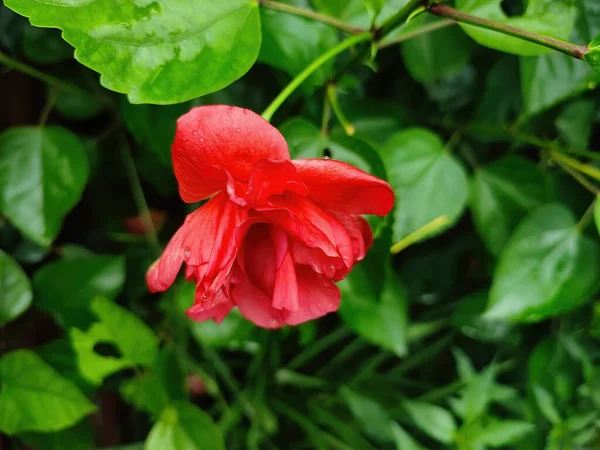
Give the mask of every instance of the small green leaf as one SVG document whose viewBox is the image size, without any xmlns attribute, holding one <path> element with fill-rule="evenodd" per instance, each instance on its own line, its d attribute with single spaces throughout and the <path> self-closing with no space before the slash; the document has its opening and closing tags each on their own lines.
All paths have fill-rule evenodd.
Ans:
<svg viewBox="0 0 600 450">
<path fill-rule="evenodd" d="M 392 422 L 391 426 L 395 444 L 396 444 L 396 450 L 427 450 L 415 440 L 399 425 L 395 422 Z"/>
<path fill-rule="evenodd" d="M 539 208 L 521 222 L 510 239 L 501 255 L 493 278 L 488 309 L 484 317 L 491 319 L 525 322 L 539 321 L 573 309 L 588 301 L 598 287 L 597 273 L 600 269 L 600 247 L 597 242 L 584 235 L 577 229 L 575 219 L 570 211 L 563 206 L 556 204 L 550 204 Z"/>
<path fill-rule="evenodd" d="M 363 0 L 364 5 L 368 12 L 372 24 L 374 24 L 377 18 L 381 12 L 385 4 L 385 0 Z"/>
<path fill-rule="evenodd" d="M 533 390 L 536 402 L 540 410 L 543 415 L 548 421 L 554 425 L 557 425 L 562 422 L 562 420 L 558 411 L 556 408 L 554 400 L 548 391 L 539 385 L 534 385 Z"/>
<path fill-rule="evenodd" d="M 510 235 L 518 223 L 530 211 L 541 204 L 546 196 L 546 186 L 543 174 L 534 164 L 520 157 L 508 156 L 476 171 L 471 183 L 470 198 L 470 203 L 476 228 L 492 254 L 497 255 L 502 251 Z"/>
<path fill-rule="evenodd" d="M 282 70 L 292 76 L 297 75 L 319 56 L 338 43 L 338 34 L 334 28 L 313 20 L 284 12 L 277 11 L 266 8 L 261 8 L 260 12 L 262 32 L 262 43 L 258 61 Z M 330 77 L 334 62 L 333 58 L 325 64 L 309 77 L 305 84 L 314 87 L 323 85 Z M 304 2 L 300 1 L 289 0 L 284 2 L 297 6 L 302 6 Z"/>
<path fill-rule="evenodd" d="M 158 341 L 154 333 L 139 317 L 108 299 L 98 297 L 91 302 L 91 309 L 101 321 L 93 323 L 87 331 L 71 328 L 70 333 L 72 345 L 76 352 L 80 371 L 85 378 L 94 384 L 100 384 L 105 377 L 122 369 L 139 365 L 146 366 L 153 366 L 156 360 L 158 352 Z M 103 356 L 96 351 L 97 344 L 114 344 L 120 352 L 120 356 Z"/>
<path fill-rule="evenodd" d="M 0 135 L 0 211 L 22 232 L 31 239 L 45 246 L 49 245 L 59 232 L 65 215 L 79 200 L 88 177 L 88 164 L 85 150 L 77 136 L 62 128 L 21 127 L 8 130 Z"/>
<path fill-rule="evenodd" d="M 54 107 L 62 116 L 70 120 L 79 121 L 89 120 L 97 115 L 103 110 L 104 106 L 97 98 L 84 92 L 75 92 L 59 89 L 56 95 Z"/>
<path fill-rule="evenodd" d="M 83 420 L 73 427 L 56 432 L 50 433 L 36 433 L 30 432 L 18 435 L 20 438 L 31 447 L 37 450 L 89 450 L 94 448 L 94 431 L 90 423 L 85 420 Z"/>
<path fill-rule="evenodd" d="M 64 327 L 75 326 L 84 329 L 93 322 L 93 317 L 90 311 L 90 303 L 95 296 L 101 295 L 111 299 L 115 298 L 122 288 L 125 280 L 125 262 L 122 257 L 107 255 L 83 255 L 73 259 L 63 259 L 47 264 L 35 274 L 33 281 L 36 294 L 36 306 L 53 314 L 57 315 Z"/>
<path fill-rule="evenodd" d="M 573 2 L 569 0 L 530 0 L 527 4 L 527 8 L 522 16 L 508 17 L 502 9 L 502 0 L 456 0 L 456 7 L 463 12 L 474 16 L 546 36 L 564 40 L 568 40 L 570 34 L 573 29 L 576 10 Z M 522 39 L 498 33 L 498 32 L 464 24 L 459 25 L 479 44 L 504 52 L 527 56 L 532 56 L 550 52 L 547 48 L 526 41 Z"/>
<path fill-rule="evenodd" d="M 598 72 L 600 72 L 600 34 L 595 39 L 590 42 L 588 46 L 588 50 L 586 52 L 583 56 L 583 58 L 592 68 Z"/>
<path fill-rule="evenodd" d="M 393 439 L 393 434 L 391 428 L 392 421 L 389 415 L 379 403 L 354 391 L 346 386 L 343 386 L 340 390 L 340 394 L 342 398 L 348 405 L 351 411 L 354 416 L 362 426 L 366 433 L 379 441 L 388 442 Z"/>
<path fill-rule="evenodd" d="M 565 141 L 572 147 L 579 149 L 587 149 L 594 122 L 594 117 L 596 113 L 596 106 L 594 101 L 588 100 L 579 100 L 568 104 L 557 118 L 555 123 Z"/>
<path fill-rule="evenodd" d="M 106 0 L 63 0 L 41 3 L 35 0 L 6 0 L 5 5 L 28 18 L 35 26 L 61 29 L 63 38 L 76 48 L 75 56 L 78 61 L 101 74 L 101 85 L 116 92 L 127 93 L 131 102 L 165 104 L 183 102 L 222 89 L 248 71 L 257 58 L 261 40 L 259 11 L 257 0 L 229 0 L 225 3 L 208 0 L 188 0 L 180 2 L 163 2 L 155 1 L 114 3 Z"/>
<path fill-rule="evenodd" d="M 27 310 L 31 304 L 33 296 L 30 281 L 17 262 L 12 259 L 8 254 L 0 250 L 0 326 L 1 326 L 15 319 Z"/>
<path fill-rule="evenodd" d="M 463 67 L 469 63 L 474 47 L 473 43 L 459 27 L 447 27 L 429 33 L 425 33 L 407 40 L 402 46 L 402 55 L 404 63 L 411 76 L 416 80 L 423 83 L 431 83 L 441 78 L 458 73 Z"/>
<path fill-rule="evenodd" d="M 423 402 L 410 400 L 404 400 L 401 404 L 416 426 L 425 433 L 437 441 L 446 444 L 450 444 L 453 440 L 457 429 L 455 420 L 451 413 L 445 409 L 435 405 Z"/>
<path fill-rule="evenodd" d="M 465 422 L 470 423 L 482 417 L 486 412 L 491 399 L 491 393 L 496 375 L 496 371 L 495 366 L 491 365 L 484 369 L 482 372 L 472 376 L 468 381 L 467 385 L 463 392 L 462 399 L 464 407 L 464 418 Z"/>
<path fill-rule="evenodd" d="M 73 54 L 73 48 L 68 45 L 61 37 L 60 31 L 55 29 L 45 29 L 32 26 L 26 26 L 23 31 L 23 52 L 28 59 L 34 62 L 42 64 L 47 64 L 58 63 L 70 59 Z"/>
<path fill-rule="evenodd" d="M 478 435 L 479 439 L 488 446 L 495 448 L 511 446 L 517 443 L 536 429 L 535 425 L 523 421 L 503 420 L 494 420 L 486 425 Z"/>
<path fill-rule="evenodd" d="M 444 145 L 438 136 L 428 130 L 420 128 L 412 128 L 397 133 L 384 146 L 381 153 L 388 175 L 389 181 L 396 194 L 396 207 L 394 212 L 393 241 L 398 241 L 441 216 L 447 216 L 448 225 L 435 231 L 438 233 L 455 223 L 461 216 L 468 199 L 468 182 L 465 170 L 458 160 L 444 149 Z"/>
<path fill-rule="evenodd" d="M 187 450 L 191 449 L 212 450 L 225 450 L 225 445 L 219 429 L 208 414 L 193 404 L 181 402 L 167 408 L 163 411 L 160 419 L 151 429 L 144 446 L 144 450 Z"/>
<path fill-rule="evenodd" d="M 0 359 L 0 381 L 2 388 L 0 392 L 0 430 L 10 435 L 25 431 L 33 431 L 44 432 L 57 431 L 74 425 L 86 415 L 94 411 L 95 407 L 79 390 L 71 381 L 64 378 L 56 371 L 39 358 L 36 354 L 28 350 L 18 350 L 7 354 Z"/>
</svg>

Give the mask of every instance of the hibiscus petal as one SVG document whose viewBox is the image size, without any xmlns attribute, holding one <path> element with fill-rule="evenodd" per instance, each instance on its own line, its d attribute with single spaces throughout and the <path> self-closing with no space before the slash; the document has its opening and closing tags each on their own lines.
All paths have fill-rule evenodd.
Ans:
<svg viewBox="0 0 600 450">
<path fill-rule="evenodd" d="M 219 290 L 213 297 L 215 297 L 203 302 L 198 302 L 191 307 L 186 311 L 186 315 L 192 320 L 200 322 L 212 319 L 219 325 L 235 305 L 225 294 L 223 290 Z"/>
<path fill-rule="evenodd" d="M 299 307 L 298 311 L 289 311 L 285 319 L 286 323 L 292 325 L 296 325 L 322 316 L 330 312 L 336 311 L 339 307 L 340 303 L 340 292 L 337 286 L 329 279 L 323 275 L 319 274 L 304 266 L 297 266 L 296 271 L 298 287 Z"/>
<path fill-rule="evenodd" d="M 249 186 L 250 200 L 253 205 L 266 202 L 271 195 L 280 195 L 287 191 L 295 192 L 301 195 L 308 195 L 308 189 L 300 179 L 293 164 L 289 161 L 274 161 L 265 159 L 257 162 L 252 171 L 249 182 Z"/>
<path fill-rule="evenodd" d="M 388 183 L 344 162 L 334 160 L 314 159 L 301 159 L 292 161 L 301 179 L 309 189 L 311 198 L 320 205 L 329 210 L 341 211 L 352 214 L 374 214 L 383 216 L 389 213 L 394 203 L 394 195 L 393 191 Z"/>
<path fill-rule="evenodd" d="M 365 257 L 366 253 L 372 244 L 373 236 L 371 228 L 368 222 L 363 217 L 356 215 L 352 215 L 339 212 L 334 212 L 335 215 L 347 231 L 351 239 L 355 263 L 356 262 L 360 261 Z"/>
<path fill-rule="evenodd" d="M 270 230 L 275 252 L 276 274 L 272 297 L 272 305 L 278 309 L 285 309 L 291 311 L 295 311 L 299 310 L 298 290 L 296 276 L 296 269 L 295 267 L 288 236 L 282 230 L 277 227 L 270 227 Z"/>
<path fill-rule="evenodd" d="M 254 112 L 245 109 L 222 105 L 211 105 L 194 108 L 178 120 L 175 138 L 172 148 L 172 160 L 182 199 L 187 202 L 195 202 L 207 197 L 226 187 L 228 173 L 234 178 L 241 181 L 248 181 L 254 164 L 261 159 L 271 159 L 280 161 L 289 160 L 289 153 L 285 140 L 278 130 Z"/>
<path fill-rule="evenodd" d="M 204 205 L 187 216 L 184 223 L 172 238 L 161 256 L 148 270 L 146 277 L 147 284 L 151 292 L 165 291 L 174 281 L 183 262 L 187 263 L 186 274 L 187 279 L 195 279 L 198 285 L 206 281 L 210 284 L 224 271 L 228 273 L 235 260 L 237 248 L 233 237 L 236 226 L 244 220 L 246 212 L 235 207 L 228 201 L 226 193 L 222 193 L 216 196 Z M 220 286 L 211 286 L 216 290 Z"/>
<path fill-rule="evenodd" d="M 285 325 L 285 318 L 288 313 L 284 310 L 279 310 L 273 307 L 272 302 L 270 297 L 252 283 L 248 277 L 241 275 L 231 288 L 231 295 L 241 314 L 247 319 L 259 326 L 272 329 L 281 327 Z"/>
</svg>

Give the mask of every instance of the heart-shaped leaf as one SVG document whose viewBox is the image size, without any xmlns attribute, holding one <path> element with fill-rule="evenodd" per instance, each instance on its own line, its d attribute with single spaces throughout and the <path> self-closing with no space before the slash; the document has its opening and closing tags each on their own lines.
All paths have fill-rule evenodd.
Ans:
<svg viewBox="0 0 600 450">
<path fill-rule="evenodd" d="M 31 285 L 26 275 L 16 261 L 0 249 L 0 326 L 16 318 L 29 308 L 33 297 Z"/>
</svg>

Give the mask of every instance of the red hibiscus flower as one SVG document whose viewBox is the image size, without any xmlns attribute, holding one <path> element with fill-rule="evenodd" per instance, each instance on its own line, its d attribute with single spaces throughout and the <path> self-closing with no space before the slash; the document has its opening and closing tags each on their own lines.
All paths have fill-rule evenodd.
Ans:
<svg viewBox="0 0 600 450">
<path fill-rule="evenodd" d="M 235 305 L 243 316 L 262 327 L 277 328 L 287 324 L 295 325 L 337 310 L 340 302 L 340 293 L 335 283 L 345 277 L 355 263 L 363 258 L 372 241 L 372 230 L 360 214 L 386 215 L 393 207 L 394 193 L 387 183 L 343 162 L 323 159 L 302 159 L 291 161 L 285 140 L 280 133 L 260 116 L 248 110 L 220 105 L 196 107 L 179 119 L 172 149 L 172 160 L 182 199 L 188 203 L 210 198 L 208 202 L 189 215 L 169 243 L 163 254 L 147 271 L 147 284 L 152 292 L 164 291 L 173 283 L 182 264 L 186 265 L 186 279 L 196 282 L 195 304 L 186 312 L 191 319 L 202 321 L 213 318 L 218 324 Z"/>
</svg>

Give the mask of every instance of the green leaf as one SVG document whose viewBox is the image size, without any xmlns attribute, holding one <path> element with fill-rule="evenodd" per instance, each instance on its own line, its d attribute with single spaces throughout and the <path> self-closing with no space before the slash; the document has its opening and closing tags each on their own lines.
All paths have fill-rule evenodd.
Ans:
<svg viewBox="0 0 600 450">
<path fill-rule="evenodd" d="M 43 128 L 39 127 L 12 128 L 0 135 L 0 210 L 21 232 L 34 241 L 46 246 L 50 244 L 59 232 L 65 215 L 79 200 L 88 177 L 88 164 L 85 150 L 80 141 L 75 135 L 64 129 L 56 127 Z"/>
<path fill-rule="evenodd" d="M 379 154 L 368 144 L 358 139 L 346 136 L 340 131 L 331 133 L 329 137 L 322 136 L 318 128 L 310 122 L 301 118 L 292 118 L 283 124 L 280 129 L 288 144 L 290 153 L 292 158 L 320 158 L 324 156 L 324 150 L 328 148 L 332 159 L 343 161 L 380 178 L 386 179 L 385 170 Z"/>
<path fill-rule="evenodd" d="M 99 295 L 114 299 L 122 288 L 125 280 L 125 262 L 123 257 L 108 255 L 90 255 L 69 259 L 63 259 L 47 264 L 36 273 L 33 280 L 36 297 L 36 306 L 57 316 L 64 327 L 76 326 L 83 329 L 93 322 L 93 317 L 90 311 L 90 305 L 93 298 Z"/>
<path fill-rule="evenodd" d="M 363 0 L 364 5 L 368 12 L 370 17 L 371 23 L 375 23 L 378 16 L 381 12 L 385 4 L 385 0 Z"/>
<path fill-rule="evenodd" d="M 546 184 L 542 172 L 532 163 L 522 157 L 508 156 L 476 171 L 471 182 L 470 199 L 470 204 L 476 229 L 491 253 L 497 256 L 503 249 L 510 235 L 516 226 L 528 212 L 541 204 L 546 196 Z"/>
<path fill-rule="evenodd" d="M 190 322 L 190 330 L 194 338 L 203 345 L 215 348 L 225 348 L 236 349 L 243 348 L 249 337 L 250 333 L 253 328 L 251 323 L 243 318 L 237 309 L 231 311 L 225 319 L 219 324 L 213 321 L 195 322 Z M 193 295 L 187 298 L 193 298 Z"/>
<path fill-rule="evenodd" d="M 555 406 L 554 400 L 549 392 L 539 385 L 534 385 L 533 390 L 536 402 L 540 410 L 543 415 L 548 421 L 554 425 L 559 425 L 562 421 L 560 415 Z"/>
<path fill-rule="evenodd" d="M 429 33 L 425 33 L 407 40 L 401 47 L 404 64 L 411 76 L 416 80 L 423 83 L 431 83 L 446 76 L 454 75 L 469 63 L 474 46 L 472 42 L 459 27 L 447 27 Z"/>
<path fill-rule="evenodd" d="M 423 402 L 410 400 L 403 400 L 402 405 L 412 421 L 422 431 L 435 440 L 444 444 L 449 444 L 453 441 L 456 430 L 456 423 L 452 414 L 445 409 L 435 405 Z"/>
<path fill-rule="evenodd" d="M 444 149 L 444 145 L 438 136 L 428 130 L 420 128 L 412 128 L 397 133 L 384 146 L 381 153 L 388 175 L 389 181 L 396 194 L 396 207 L 394 212 L 393 241 L 398 241 L 443 215 L 447 217 L 449 226 L 456 222 L 462 214 L 468 198 L 468 182 L 465 170 L 461 164 L 454 156 Z M 440 232 L 443 228 L 439 228 L 427 237 Z"/>
<path fill-rule="evenodd" d="M 177 403 L 164 410 L 159 421 L 151 429 L 144 446 L 144 450 L 189 450 L 193 449 L 204 450 L 225 450 L 225 445 L 219 429 L 214 423 L 209 415 L 196 406 L 190 403 Z"/>
<path fill-rule="evenodd" d="M 427 450 L 410 436 L 401 426 L 394 422 L 393 421 L 391 426 L 393 435 L 397 450 Z"/>
<path fill-rule="evenodd" d="M 482 442 L 491 447 L 495 448 L 511 446 L 517 443 L 536 429 L 535 425 L 523 421 L 503 420 L 494 420 L 486 425 L 483 430 L 479 432 L 478 437 Z"/>
<path fill-rule="evenodd" d="M 145 105 L 133 105 L 124 98 L 120 103 L 120 111 L 127 127 L 134 137 L 136 141 L 156 155 L 161 162 L 170 167 L 171 165 L 171 146 L 174 139 L 177 119 L 191 108 L 189 104 L 182 104 L 165 106 Z"/>
<path fill-rule="evenodd" d="M 464 407 L 464 418 L 465 422 L 470 423 L 482 417 L 486 412 L 491 399 L 491 392 L 496 376 L 496 367 L 492 365 L 485 368 L 482 372 L 472 376 L 468 381 L 467 385 L 463 392 L 462 399 Z"/>
<path fill-rule="evenodd" d="M 90 94 L 68 91 L 63 89 L 59 89 L 56 95 L 54 107 L 62 116 L 70 120 L 79 121 L 89 120 L 97 115 L 103 110 L 104 106 L 98 99 Z"/>
<path fill-rule="evenodd" d="M 524 220 L 517 228 L 502 253 L 493 278 L 488 309 L 485 318 L 525 322 L 539 321 L 571 310 L 588 301 L 598 287 L 597 275 L 600 268 L 600 248 L 597 242 L 584 235 L 578 230 L 575 219 L 570 211 L 557 203 L 540 207 Z"/>
<path fill-rule="evenodd" d="M 49 64 L 56 63 L 70 59 L 73 54 L 73 49 L 62 39 L 59 31 L 54 29 L 44 29 L 31 26 L 26 26 L 23 31 L 23 52 L 28 59 L 34 62 L 42 64 Z"/>
<path fill-rule="evenodd" d="M 75 424 L 86 415 L 94 411 L 95 407 L 79 390 L 71 381 L 64 378 L 51 367 L 44 362 L 34 353 L 28 350 L 18 350 L 7 354 L 0 359 L 0 381 L 2 388 L 0 392 L 0 430 L 10 435 L 25 431 L 35 431 L 44 432 L 57 431 Z"/>
<path fill-rule="evenodd" d="M 370 342 L 394 353 L 399 356 L 406 355 L 407 349 L 408 301 L 404 289 L 397 276 L 393 271 L 389 259 L 389 238 L 381 237 L 374 244 L 364 261 L 358 264 L 348 276 L 338 284 L 342 294 L 342 303 L 339 311 L 344 321 L 361 336 Z"/>
<path fill-rule="evenodd" d="M 592 71 L 579 61 L 569 56 L 558 53 L 552 53 L 532 58 L 521 58 L 520 64 L 521 70 L 521 87 L 524 107 L 523 114 L 527 116 L 533 116 L 582 93 L 594 89 L 600 81 L 600 75 Z"/>
<path fill-rule="evenodd" d="M 277 11 L 266 8 L 261 8 L 260 12 L 262 31 L 262 43 L 258 61 L 284 71 L 292 76 L 297 75 L 322 54 L 338 43 L 338 34 L 334 28 L 319 22 L 306 18 L 284 12 Z M 333 58 L 325 64 L 309 77 L 305 84 L 314 87 L 323 85 L 330 77 L 334 62 Z M 306 3 L 301 0 L 291 0 L 283 2 L 302 7 Z"/>
<path fill-rule="evenodd" d="M 30 307 L 33 297 L 31 284 L 28 278 L 16 261 L 7 254 L 0 249 L 0 327 L 18 317 Z"/>
<path fill-rule="evenodd" d="M 317 12 L 333 17 L 350 25 L 367 29 L 371 25 L 369 8 L 373 8 L 374 13 L 378 3 L 384 3 L 380 0 L 312 0 L 312 4 Z"/>
<path fill-rule="evenodd" d="M 139 317 L 110 300 L 98 296 L 91 302 L 91 309 L 101 322 L 95 322 L 86 332 L 72 327 L 70 333 L 72 344 L 77 356 L 80 371 L 84 377 L 92 383 L 99 384 L 108 375 L 128 367 L 143 366 L 153 366 L 157 358 L 158 352 L 158 341 L 154 333 Z M 120 357 L 108 356 L 103 356 L 96 351 L 97 344 L 115 344 L 120 353 Z"/>
<path fill-rule="evenodd" d="M 189 0 L 178 2 L 161 2 L 155 1 L 115 3 L 108 0 L 61 0 L 42 4 L 35 0 L 6 0 L 5 5 L 28 18 L 36 26 L 62 29 L 64 40 L 76 48 L 75 56 L 78 61 L 101 74 L 101 82 L 103 86 L 114 91 L 128 94 L 131 103 L 147 103 L 166 104 L 183 102 L 222 89 L 248 71 L 257 58 L 261 39 L 258 5 L 255 0 L 230 0 L 226 2 L 216 2 L 209 0 Z"/>
<path fill-rule="evenodd" d="M 584 61 L 586 61 L 592 68 L 598 72 L 600 72 L 600 34 L 595 39 L 590 42 L 588 46 L 588 50 L 586 52 L 583 56 Z"/>
<path fill-rule="evenodd" d="M 594 217 L 595 223 L 599 233 L 600 233 L 600 199 L 599 201 L 600 196 L 600 195 L 596 197 L 596 200 L 594 206 Z"/>
<path fill-rule="evenodd" d="M 596 107 L 594 102 L 589 100 L 580 100 L 568 104 L 557 118 L 555 122 L 557 127 L 560 131 L 561 135 L 570 146 L 579 149 L 587 149 L 589 141 L 596 111 Z"/>
<path fill-rule="evenodd" d="M 463 12 L 474 16 L 546 36 L 564 40 L 568 40 L 573 27 L 576 10 L 573 2 L 569 0 L 531 0 L 527 2 L 527 8 L 522 16 L 508 17 L 502 9 L 501 0 L 457 0 L 455 6 Z M 546 48 L 515 37 L 505 35 L 498 32 L 464 24 L 459 25 L 479 44 L 504 52 L 527 56 L 538 55 L 552 51 Z"/>
<path fill-rule="evenodd" d="M 353 415 L 362 426 L 366 433 L 375 439 L 381 441 L 388 442 L 393 439 L 393 434 L 390 426 L 392 421 L 389 415 L 379 403 L 354 391 L 346 386 L 344 386 L 339 391 L 340 395 L 349 407 Z"/>
</svg>

